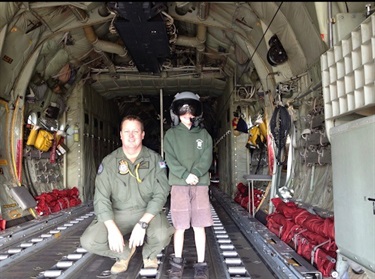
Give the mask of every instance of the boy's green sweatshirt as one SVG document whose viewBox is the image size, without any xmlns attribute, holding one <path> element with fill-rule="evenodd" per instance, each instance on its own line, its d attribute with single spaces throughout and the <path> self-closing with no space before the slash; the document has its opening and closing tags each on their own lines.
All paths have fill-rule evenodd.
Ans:
<svg viewBox="0 0 375 279">
<path fill-rule="evenodd" d="M 199 178 L 199 186 L 210 184 L 209 170 L 212 163 L 212 159 L 213 145 L 211 136 L 206 129 L 199 127 L 193 127 L 189 130 L 184 124 L 180 123 L 178 125 L 167 130 L 164 139 L 164 144 L 165 160 L 169 169 L 169 185 L 180 185 L 187 186 L 186 179 L 191 172 Z"/>
</svg>

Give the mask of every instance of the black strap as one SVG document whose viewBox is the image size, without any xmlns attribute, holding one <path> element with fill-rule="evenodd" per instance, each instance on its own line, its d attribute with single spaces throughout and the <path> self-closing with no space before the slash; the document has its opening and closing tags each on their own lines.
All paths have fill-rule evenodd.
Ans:
<svg viewBox="0 0 375 279">
<path fill-rule="evenodd" d="M 282 149 L 285 147 L 287 138 L 291 125 L 291 117 L 288 111 L 285 107 L 281 105 L 277 105 L 273 113 L 270 123 L 271 128 L 271 132 L 274 138 L 277 149 L 278 149 L 276 157 L 277 163 L 279 164 L 283 163 L 280 158 Z"/>
</svg>

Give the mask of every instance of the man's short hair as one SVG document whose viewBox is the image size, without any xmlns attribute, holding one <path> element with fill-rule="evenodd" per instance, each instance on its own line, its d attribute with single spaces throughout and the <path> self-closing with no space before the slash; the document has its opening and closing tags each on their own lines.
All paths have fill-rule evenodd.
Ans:
<svg viewBox="0 0 375 279">
<path fill-rule="evenodd" d="M 124 121 L 128 120 L 133 121 L 137 121 L 141 123 L 141 130 L 144 131 L 144 124 L 142 120 L 139 116 L 135 115 L 128 115 L 124 117 L 123 118 L 120 125 L 120 131 L 122 130 L 122 126 L 124 122 Z"/>
</svg>

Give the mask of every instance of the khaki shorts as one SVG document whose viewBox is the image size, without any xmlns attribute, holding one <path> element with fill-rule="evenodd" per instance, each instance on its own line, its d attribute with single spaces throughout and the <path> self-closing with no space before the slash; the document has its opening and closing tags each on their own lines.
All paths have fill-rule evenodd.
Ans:
<svg viewBox="0 0 375 279">
<path fill-rule="evenodd" d="M 190 226 L 195 227 L 207 227 L 213 225 L 213 221 L 211 211 L 211 207 L 209 197 L 209 186 L 175 186 L 173 185 L 171 189 L 171 216 L 173 224 L 176 229 L 189 229 Z"/>
</svg>

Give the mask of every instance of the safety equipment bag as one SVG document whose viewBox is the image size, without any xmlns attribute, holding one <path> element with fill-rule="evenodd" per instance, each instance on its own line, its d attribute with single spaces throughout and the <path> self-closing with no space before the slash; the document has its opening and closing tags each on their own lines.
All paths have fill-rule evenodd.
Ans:
<svg viewBox="0 0 375 279">
<path fill-rule="evenodd" d="M 53 134 L 45 130 L 41 129 L 40 129 L 38 133 L 37 137 L 34 144 L 35 148 L 39 149 L 39 150 L 44 152 L 48 151 L 51 147 L 53 143 L 54 138 Z"/>
</svg>

